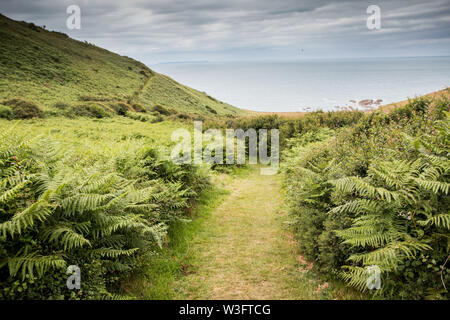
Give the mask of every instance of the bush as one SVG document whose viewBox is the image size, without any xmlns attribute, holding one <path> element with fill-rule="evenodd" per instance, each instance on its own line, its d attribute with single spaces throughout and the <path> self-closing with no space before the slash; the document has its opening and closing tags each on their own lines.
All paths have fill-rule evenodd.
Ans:
<svg viewBox="0 0 450 320">
<path fill-rule="evenodd" d="M 216 113 L 218 112 L 209 106 L 205 106 L 206 109 L 210 112 L 214 114 L 218 114 Z"/>
<path fill-rule="evenodd" d="M 175 116 L 179 119 L 187 120 L 192 118 L 187 114 L 183 113 L 182 113 L 180 113 Z"/>
<path fill-rule="evenodd" d="M 140 121 L 143 122 L 147 122 L 151 120 L 151 117 L 147 115 L 142 114 L 134 112 L 130 112 L 128 111 L 125 116 L 134 120 Z"/>
<path fill-rule="evenodd" d="M 164 121 L 164 119 L 161 115 L 157 115 L 156 117 L 151 120 L 151 123 L 156 123 Z"/>
<path fill-rule="evenodd" d="M 147 111 L 145 107 L 140 104 L 136 103 L 135 102 L 132 106 L 133 109 L 137 112 L 146 113 Z"/>
<path fill-rule="evenodd" d="M 103 105 L 96 103 L 86 103 L 88 104 L 77 105 L 73 106 L 66 114 L 68 116 L 91 117 L 89 118 L 102 118 L 111 117 L 113 112 L 113 111 L 109 110 Z"/>
<path fill-rule="evenodd" d="M 0 118 L 8 119 L 9 120 L 13 118 L 13 111 L 10 107 L 3 105 L 0 104 Z"/>
<path fill-rule="evenodd" d="M 148 260 L 164 246 L 168 225 L 189 215 L 189 208 L 201 190 L 208 185 L 208 179 L 193 165 L 179 166 L 161 157 L 156 149 L 145 147 L 132 148 L 135 142 L 131 142 L 125 153 L 118 149 L 115 154 L 108 153 L 107 159 L 92 160 L 91 155 L 77 154 L 46 138 L 37 141 L 16 135 L 15 131 L 11 130 L 3 135 L 0 147 L 0 259 L 0 299 L 90 299 L 113 298 L 119 282 L 134 272 L 140 272 Z M 66 286 L 66 268 L 70 265 L 77 265 L 82 271 L 82 290 L 68 290 Z"/>
<path fill-rule="evenodd" d="M 29 119 L 37 117 L 38 118 L 42 118 L 43 114 L 42 110 L 34 103 L 30 101 L 23 100 L 23 99 L 16 98 L 9 100 L 3 102 L 4 105 L 9 106 L 12 110 L 12 117 L 15 119 Z"/>
<path fill-rule="evenodd" d="M 298 118 L 294 119 L 281 118 L 276 115 L 271 115 L 255 117 L 251 117 L 231 118 L 221 122 L 216 120 L 211 123 L 206 123 L 205 128 L 221 126 L 228 128 L 241 128 L 245 130 L 252 128 L 256 130 L 263 129 L 280 129 L 280 148 L 284 148 L 287 141 L 291 138 L 297 136 L 314 129 L 325 127 L 332 129 L 337 129 L 357 123 L 362 118 L 365 113 L 358 111 L 349 111 L 327 112 L 318 111 L 314 112 L 308 113 Z"/>
<path fill-rule="evenodd" d="M 172 112 L 168 109 L 160 105 L 156 105 L 152 107 L 151 110 L 160 114 L 161 115 L 169 116 Z"/>
<path fill-rule="evenodd" d="M 441 102 L 433 104 L 425 99 L 417 99 L 389 114 L 376 112 L 365 115 L 355 125 L 338 131 L 333 138 L 321 131 L 309 131 L 288 142 L 289 149 L 283 154 L 287 162 L 283 165 L 289 206 L 301 250 L 319 271 L 332 275 L 337 275 L 359 290 L 366 290 L 367 266 L 376 265 L 381 269 L 382 287 L 376 294 L 388 298 L 405 298 L 409 299 L 440 298 L 448 299 L 448 294 L 441 283 L 450 280 L 450 272 L 443 267 L 448 255 L 449 238 L 443 235 L 450 233 L 450 217 L 448 213 L 450 182 L 448 153 L 449 149 L 450 120 L 444 111 L 449 105 Z"/>
<path fill-rule="evenodd" d="M 95 101 L 102 102 L 111 101 L 111 98 L 107 97 L 99 96 L 85 95 L 81 95 L 79 98 L 79 100 L 84 101 Z"/>
<path fill-rule="evenodd" d="M 124 102 L 120 102 L 116 103 L 110 104 L 111 107 L 118 115 L 125 116 L 127 112 L 135 112 L 135 111 L 132 106 Z"/>
<path fill-rule="evenodd" d="M 57 102 L 52 106 L 55 108 L 59 110 L 70 110 L 71 106 L 67 103 L 61 102 Z"/>
</svg>

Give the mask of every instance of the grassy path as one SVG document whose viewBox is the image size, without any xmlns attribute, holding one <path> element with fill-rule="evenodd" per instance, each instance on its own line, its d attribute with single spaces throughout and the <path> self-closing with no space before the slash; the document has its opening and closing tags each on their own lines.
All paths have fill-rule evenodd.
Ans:
<svg viewBox="0 0 450 320">
<path fill-rule="evenodd" d="M 314 278 L 307 265 L 297 251 L 292 235 L 285 227 L 287 216 L 283 208 L 280 176 L 261 176 L 258 169 L 253 167 L 247 176 L 234 178 L 225 177 L 219 182 L 230 192 L 223 203 L 215 209 L 201 222 L 201 226 L 189 244 L 189 250 L 193 256 L 189 265 L 185 267 L 185 275 L 174 283 L 175 299 L 307 299 L 330 298 L 328 285 Z"/>
<path fill-rule="evenodd" d="M 139 97 L 150 84 L 152 80 L 155 77 L 152 75 L 150 75 L 146 80 L 142 86 L 135 92 L 134 93 L 131 97 L 131 102 L 136 102 Z"/>
</svg>

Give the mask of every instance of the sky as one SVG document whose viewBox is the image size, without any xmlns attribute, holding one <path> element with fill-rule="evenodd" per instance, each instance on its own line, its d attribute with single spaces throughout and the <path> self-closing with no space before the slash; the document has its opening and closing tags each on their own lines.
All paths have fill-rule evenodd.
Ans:
<svg viewBox="0 0 450 320">
<path fill-rule="evenodd" d="M 167 62 L 198 61 L 275 61 L 326 58 L 382 57 L 409 56 L 450 56 L 450 0 L 374 0 L 370 1 L 352 0 L 277 0 L 221 0 L 217 1 L 195 0 L 136 0 L 118 1 L 96 0 L 32 0 L 0 0 L 0 13 L 13 19 L 33 22 L 48 29 L 63 32 L 76 39 L 84 40 L 117 53 L 135 58 L 149 65 Z M 66 10 L 69 5 L 78 5 L 81 10 L 81 30 L 69 30 L 66 25 L 67 16 Z M 377 30 L 368 29 L 367 20 L 370 15 L 366 12 L 369 5 L 379 5 L 381 28 Z"/>
</svg>

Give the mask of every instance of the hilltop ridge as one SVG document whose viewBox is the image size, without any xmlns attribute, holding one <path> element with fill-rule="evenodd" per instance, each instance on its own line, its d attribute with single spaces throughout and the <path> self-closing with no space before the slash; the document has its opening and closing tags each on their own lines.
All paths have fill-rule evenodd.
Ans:
<svg viewBox="0 0 450 320">
<path fill-rule="evenodd" d="M 103 109 L 107 112 L 117 111 L 119 102 L 121 107 L 133 111 L 145 111 L 157 106 L 188 114 L 209 115 L 236 115 L 245 111 L 219 101 L 204 93 L 180 84 L 167 76 L 157 73 L 142 63 L 131 58 L 114 53 L 89 43 L 75 40 L 61 32 L 49 31 L 32 23 L 14 21 L 0 14 L 0 37 L 2 44 L 0 51 L 1 60 L 0 67 L 0 102 L 16 98 L 24 99 L 35 103 L 44 111 L 57 112 L 61 105 L 74 107 L 87 106 Z"/>
</svg>

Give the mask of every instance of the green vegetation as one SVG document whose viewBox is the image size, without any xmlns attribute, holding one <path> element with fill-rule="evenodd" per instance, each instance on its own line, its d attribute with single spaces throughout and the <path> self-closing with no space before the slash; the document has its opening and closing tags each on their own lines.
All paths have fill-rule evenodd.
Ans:
<svg viewBox="0 0 450 320">
<path fill-rule="evenodd" d="M 7 107 L 4 110 L 4 118 L 9 119 L 22 119 L 41 118 L 43 114 L 41 109 L 37 105 L 32 102 L 27 101 L 19 99 L 12 99 L 3 102 L 3 105 Z"/>
<path fill-rule="evenodd" d="M 283 196 L 280 192 L 281 176 L 263 176 L 259 174 L 259 167 L 249 167 L 234 170 L 233 175 L 225 174 L 215 175 L 213 182 L 216 187 L 203 194 L 193 219 L 190 223 L 176 222 L 169 230 L 170 244 L 151 263 L 144 277 L 140 276 L 134 277 L 124 283 L 123 293 L 145 299 L 335 299 L 362 298 L 359 293 L 343 286 L 341 282 L 325 282 L 310 268 L 310 264 L 297 252 L 292 233 L 285 225 L 287 214 L 283 204 Z M 266 197 L 267 193 L 273 195 L 273 201 L 267 204 Z"/>
<path fill-rule="evenodd" d="M 342 286 L 336 278 L 343 279 L 360 291 L 365 289 L 365 266 L 375 264 L 382 268 L 382 290 L 375 292 L 379 298 L 447 298 L 440 276 L 448 281 L 448 272 L 444 265 L 448 252 L 448 173 L 447 169 L 448 127 L 448 100 L 430 101 L 419 99 L 391 113 L 312 113 L 295 120 L 285 120 L 272 116 L 234 121 L 236 127 L 279 128 L 284 139 L 282 159 L 288 209 L 301 254 L 293 256 L 295 242 L 286 240 L 290 233 L 282 228 L 286 219 L 277 177 L 266 178 L 254 174 L 232 178 L 224 174 L 213 182 L 230 190 L 229 196 L 216 187 L 203 194 L 200 189 L 208 184 L 204 169 L 189 166 L 181 168 L 166 161 L 172 131 L 181 127 L 192 129 L 190 124 L 179 121 L 151 122 L 133 118 L 139 115 L 151 117 L 149 113 L 127 112 L 125 117 L 114 116 L 98 119 L 66 119 L 56 118 L 23 120 L 17 123 L 2 119 L 1 179 L 2 240 L 0 279 L 3 299 L 18 298 L 88 299 L 97 298 L 150 298 L 154 299 L 234 297 L 245 298 L 361 298 L 358 294 Z M 83 276 L 83 290 L 71 293 L 65 289 L 65 265 L 76 264 L 89 273 Z M 264 269 L 266 258 L 280 265 L 276 276 Z M 225 272 L 237 282 L 230 289 L 226 282 L 214 286 Z M 268 193 L 279 203 L 266 213 Z M 244 250 L 259 231 L 274 237 L 257 236 L 249 252 Z M 225 268 L 222 260 L 231 258 L 235 262 Z M 104 223 L 98 216 L 121 220 Z M 233 293 L 238 284 L 247 283 L 239 293 Z M 127 238 L 126 242 L 109 242 L 111 238 Z M 235 245 L 221 246 L 220 237 Z M 234 247 L 243 249 L 241 256 L 234 251 Z M 257 286 L 261 281 L 268 284 L 264 289 Z M 195 201 L 200 203 L 199 210 L 193 210 Z M 123 220 L 135 218 L 129 226 Z M 225 200 L 227 204 L 214 209 Z"/>
<path fill-rule="evenodd" d="M 308 263 L 297 252 L 295 243 L 292 238 L 292 234 L 285 226 L 287 215 L 283 203 L 283 195 L 280 191 L 281 177 L 260 175 L 258 166 L 241 170 L 236 177 L 220 176 L 215 182 L 230 193 L 215 210 L 211 210 L 201 217 L 201 226 L 188 241 L 186 255 L 186 269 L 182 277 L 178 277 L 172 287 L 175 299 L 341 299 L 358 297 L 350 290 L 344 289 L 334 282 L 326 282 L 309 269 Z M 272 201 L 266 201 L 269 194 Z"/>
<path fill-rule="evenodd" d="M 167 158 L 170 145 L 170 134 L 176 129 L 188 126 L 182 121 L 163 121 L 242 113 L 242 111 L 174 81 L 151 70 L 140 62 L 110 52 L 90 44 L 73 40 L 61 33 L 48 31 L 33 24 L 14 21 L 0 15 L 0 35 L 2 39 L 0 71 L 3 76 L 0 82 L 0 249 L 0 298 L 5 299 L 84 299 L 113 298 L 120 290 L 122 281 L 147 269 L 152 257 L 166 245 L 167 232 L 180 221 L 189 217 L 197 199 L 204 187 L 209 185 L 206 169 L 187 165 L 179 166 L 172 163 Z M 83 271 L 83 289 L 71 292 L 66 287 L 66 266 L 77 264 Z M 19 123 L 10 123 L 15 119 L 25 119 Z"/>
<path fill-rule="evenodd" d="M 198 200 L 198 205 L 189 220 L 178 220 L 171 223 L 167 233 L 168 242 L 159 250 L 157 255 L 151 259 L 142 274 L 135 274 L 123 281 L 121 289 L 123 293 L 140 299 L 174 299 L 177 295 L 176 281 L 193 272 L 192 268 L 195 263 L 191 243 L 205 228 L 212 211 L 223 201 L 227 193 L 225 190 L 212 186 L 201 194 Z"/>
<path fill-rule="evenodd" d="M 18 125 L 2 130 L 0 150 L 0 276 L 1 299 L 87 299 L 114 298 L 120 281 L 131 274 L 143 269 L 153 255 L 164 243 L 168 226 L 175 221 L 187 218 L 199 192 L 209 184 L 207 176 L 201 169 L 190 165 L 176 165 L 161 155 L 155 147 L 144 145 L 131 138 L 110 145 L 101 146 L 92 141 L 88 143 L 81 137 L 82 145 L 72 148 L 68 136 L 60 132 L 66 140 L 57 140 L 51 135 L 32 136 L 17 129 Z M 83 271 L 83 289 L 70 292 L 64 285 L 67 279 L 66 268 L 70 265 L 78 265 Z"/>
<path fill-rule="evenodd" d="M 1 61 L 0 66 L 0 103 L 4 105 L 3 100 L 20 99 L 26 100 L 42 109 L 47 115 L 78 116 L 85 116 L 98 118 L 105 117 L 115 112 L 124 116 L 124 107 L 128 111 L 147 112 L 156 104 L 185 113 L 206 116 L 243 114 L 244 111 L 216 100 L 208 95 L 182 85 L 166 76 L 156 73 L 143 64 L 130 58 L 118 55 L 86 42 L 75 41 L 62 33 L 49 31 L 30 23 L 14 21 L 0 14 L 0 36 L 2 43 L 0 50 Z M 0 117 L 5 113 L 9 116 L 4 107 L 0 105 Z M 63 112 L 58 106 L 66 105 Z"/>
<path fill-rule="evenodd" d="M 445 97 L 434 101 L 422 98 L 411 101 L 406 106 L 398 108 L 387 114 L 380 112 L 369 113 L 354 125 L 335 132 L 327 128 L 311 130 L 290 140 L 290 148 L 285 151 L 283 168 L 288 201 L 301 251 L 307 259 L 313 262 L 316 269 L 328 275 L 340 277 L 359 290 L 367 290 L 366 283 L 368 277 L 366 267 L 376 265 L 381 269 L 382 289 L 374 292 L 375 296 L 386 298 L 433 299 L 448 298 L 448 291 L 444 288 L 450 277 L 449 269 L 445 265 L 449 255 L 449 235 L 450 221 L 448 192 L 450 187 L 449 180 L 449 100 Z"/>
<path fill-rule="evenodd" d="M 352 111 L 308 113 L 298 118 L 281 118 L 275 115 L 251 117 L 244 111 L 218 101 L 206 94 L 184 86 L 136 61 L 25 22 L 17 22 L 0 15 L 1 56 L 0 103 L 0 299 L 205 298 L 316 299 L 379 298 L 448 299 L 449 253 L 449 100 L 447 96 L 415 99 L 398 108 L 368 113 Z M 172 131 L 182 128 L 192 130 L 192 120 L 205 120 L 203 128 L 279 129 L 282 152 L 282 176 L 259 176 L 255 168 L 219 165 L 206 166 L 176 165 L 169 160 Z M 68 265 L 78 265 L 83 273 L 81 290 L 69 291 L 66 287 Z M 381 270 L 382 290 L 366 291 L 367 267 L 376 264 Z"/>
</svg>

